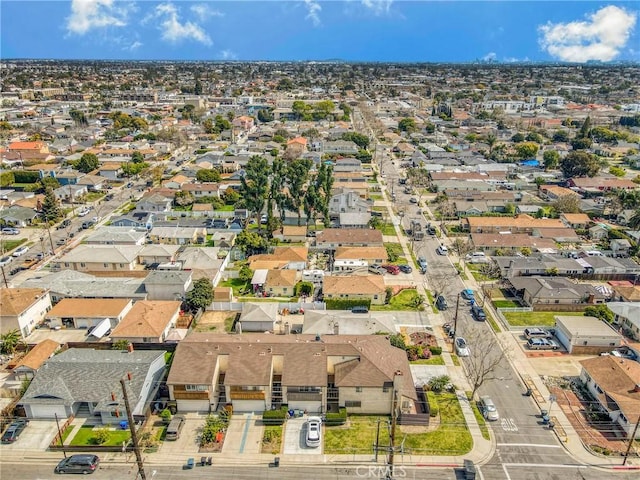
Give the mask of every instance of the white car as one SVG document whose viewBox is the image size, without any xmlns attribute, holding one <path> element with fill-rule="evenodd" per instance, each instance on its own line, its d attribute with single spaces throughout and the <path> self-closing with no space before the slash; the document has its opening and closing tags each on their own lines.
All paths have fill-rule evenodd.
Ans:
<svg viewBox="0 0 640 480">
<path fill-rule="evenodd" d="M 456 337 L 455 340 L 455 347 L 457 355 L 461 357 L 468 357 L 470 354 L 470 350 L 465 339 L 462 337 Z"/>
<path fill-rule="evenodd" d="M 22 246 L 18 248 L 12 253 L 13 257 L 18 257 L 26 253 L 29 249 L 29 247 L 27 246 Z"/>
<path fill-rule="evenodd" d="M 305 441 L 307 447 L 315 448 L 321 446 L 321 426 L 322 422 L 321 418 L 317 417 L 309 417 L 307 423 L 307 427 Z"/>
<path fill-rule="evenodd" d="M 12 259 L 10 256 L 8 256 L 0 258 L 0 266 L 5 266 L 11 263 Z"/>
<path fill-rule="evenodd" d="M 448 255 L 448 250 L 446 246 L 444 245 L 440 245 L 436 250 L 439 255 L 443 255 L 444 256 Z"/>
<path fill-rule="evenodd" d="M 80 211 L 79 210 L 78 215 L 79 217 L 83 217 L 89 214 L 90 212 L 90 210 L 86 209 L 84 209 Z"/>
</svg>

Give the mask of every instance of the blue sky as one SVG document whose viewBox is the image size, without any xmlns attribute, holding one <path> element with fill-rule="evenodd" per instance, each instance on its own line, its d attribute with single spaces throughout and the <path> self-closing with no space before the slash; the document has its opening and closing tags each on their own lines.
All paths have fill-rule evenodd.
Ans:
<svg viewBox="0 0 640 480">
<path fill-rule="evenodd" d="M 0 4 L 0 58 L 188 60 L 322 60 L 422 62 L 464 62 L 482 59 L 502 62 L 541 61 L 640 60 L 640 36 L 638 22 L 639 2 L 557 1 L 534 1 L 310 0 L 210 1 L 166 0 L 2 0 Z"/>
</svg>

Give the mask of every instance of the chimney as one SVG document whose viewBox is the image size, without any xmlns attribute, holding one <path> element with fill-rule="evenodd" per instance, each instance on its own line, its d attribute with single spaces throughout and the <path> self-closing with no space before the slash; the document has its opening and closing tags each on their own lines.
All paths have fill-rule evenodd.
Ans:
<svg viewBox="0 0 640 480">
<path fill-rule="evenodd" d="M 132 353 L 134 350 L 133 344 L 132 343 L 128 343 L 127 347 L 127 351 L 130 353 Z"/>
</svg>

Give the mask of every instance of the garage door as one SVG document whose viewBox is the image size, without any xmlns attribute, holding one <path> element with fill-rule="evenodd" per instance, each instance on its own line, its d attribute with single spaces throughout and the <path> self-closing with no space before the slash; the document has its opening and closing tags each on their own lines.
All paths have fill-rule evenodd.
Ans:
<svg viewBox="0 0 640 480">
<path fill-rule="evenodd" d="M 309 414 L 322 413 L 322 406 L 321 402 L 317 401 L 289 401 L 288 405 L 289 409 L 306 410 Z"/>
<path fill-rule="evenodd" d="M 33 418 L 55 418 L 56 413 L 59 419 L 67 419 L 67 414 L 64 405 L 31 405 L 31 413 Z"/>
<path fill-rule="evenodd" d="M 239 412 L 262 412 L 266 409 L 264 400 L 232 400 L 233 408 L 234 413 Z"/>
<path fill-rule="evenodd" d="M 209 401 L 205 399 L 206 400 L 177 400 L 178 412 L 209 412 L 210 406 Z"/>
</svg>

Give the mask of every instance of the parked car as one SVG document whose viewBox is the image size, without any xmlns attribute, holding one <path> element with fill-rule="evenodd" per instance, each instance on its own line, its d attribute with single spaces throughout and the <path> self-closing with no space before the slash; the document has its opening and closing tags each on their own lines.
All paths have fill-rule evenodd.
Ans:
<svg viewBox="0 0 640 480">
<path fill-rule="evenodd" d="M 81 226 L 81 229 L 87 229 L 94 225 L 96 223 L 92 220 L 86 220 L 88 221 L 84 221 Z"/>
<path fill-rule="evenodd" d="M 465 256 L 466 261 L 472 264 L 483 263 L 488 263 L 491 261 L 490 258 L 485 255 L 484 252 L 474 252 L 469 254 Z"/>
<path fill-rule="evenodd" d="M 29 421 L 25 419 L 19 419 L 12 422 L 7 428 L 3 434 L 1 438 L 1 443 L 12 443 L 16 441 L 22 432 L 26 427 Z"/>
<path fill-rule="evenodd" d="M 480 410 L 486 420 L 492 421 L 496 421 L 500 418 L 495 405 L 492 400 L 489 396 L 480 396 Z"/>
<path fill-rule="evenodd" d="M 398 275 L 400 272 L 400 270 L 398 266 L 396 265 L 383 265 L 382 267 L 388 272 L 393 275 Z"/>
<path fill-rule="evenodd" d="M 7 256 L 0 258 L 0 266 L 5 266 L 9 264 L 12 260 L 12 257 L 8 256 Z"/>
<path fill-rule="evenodd" d="M 83 217 L 89 214 L 90 212 L 90 210 L 85 208 L 79 211 L 78 214 L 79 217 Z"/>
<path fill-rule="evenodd" d="M 415 197 L 411 197 L 410 199 L 410 203 L 415 204 L 419 203 L 418 202 L 418 201 Z"/>
<path fill-rule="evenodd" d="M 528 348 L 532 350 L 558 350 L 560 347 L 556 341 L 545 338 L 530 338 L 527 342 Z"/>
<path fill-rule="evenodd" d="M 534 338 L 546 338 L 548 339 L 553 338 L 553 333 L 548 330 L 542 328 L 536 327 L 525 328 L 524 332 L 525 338 L 529 339 Z"/>
<path fill-rule="evenodd" d="M 99 457 L 95 455 L 81 454 L 72 455 L 64 459 L 55 467 L 54 471 L 59 474 L 70 473 L 76 473 L 89 474 L 93 473 L 97 470 L 99 463 Z"/>
<path fill-rule="evenodd" d="M 406 264 L 403 264 L 398 266 L 399 270 L 403 273 L 408 273 L 406 274 L 412 273 L 412 267 Z"/>
<path fill-rule="evenodd" d="M 3 227 L 1 231 L 2 234 L 11 235 L 18 235 L 20 232 L 20 230 L 16 228 L 10 227 Z"/>
<path fill-rule="evenodd" d="M 431 224 L 427 224 L 426 227 L 426 231 L 428 235 L 435 236 L 436 234 L 436 229 Z"/>
<path fill-rule="evenodd" d="M 476 304 L 473 304 L 471 308 L 471 313 L 474 319 L 478 321 L 486 321 L 486 313 L 483 308 Z"/>
<path fill-rule="evenodd" d="M 368 267 L 368 271 L 371 273 L 383 275 L 388 271 L 380 265 L 376 264 L 373 264 Z"/>
<path fill-rule="evenodd" d="M 306 443 L 307 447 L 315 448 L 321 446 L 321 422 L 322 422 L 320 417 L 310 417 L 307 421 L 307 427 L 305 443 Z"/>
<path fill-rule="evenodd" d="M 365 306 L 353 306 L 351 310 L 352 313 L 363 314 L 369 313 L 368 312 L 368 308 Z"/>
<path fill-rule="evenodd" d="M 66 219 L 64 220 L 55 228 L 59 230 L 68 227 L 71 223 L 72 222 L 68 219 Z"/>
<path fill-rule="evenodd" d="M 418 257 L 417 261 L 420 268 L 421 273 L 424 274 L 427 272 L 427 262 L 425 258 L 423 257 Z"/>
<path fill-rule="evenodd" d="M 474 292 L 472 289 L 465 289 L 461 291 L 461 295 L 463 299 L 471 301 L 475 301 Z"/>
<path fill-rule="evenodd" d="M 436 299 L 436 303 L 435 301 L 436 307 L 440 310 L 446 310 L 448 307 L 445 297 L 441 295 L 439 295 Z"/>
<path fill-rule="evenodd" d="M 25 245 L 16 249 L 12 254 L 13 257 L 19 257 L 24 254 L 29 250 L 29 247 Z"/>
<path fill-rule="evenodd" d="M 456 337 L 455 340 L 455 346 L 456 354 L 461 357 L 466 357 L 470 355 L 470 350 L 465 339 L 462 337 Z"/>
<path fill-rule="evenodd" d="M 439 245 L 436 251 L 439 255 L 443 255 L 444 256 L 448 255 L 448 250 L 446 246 L 444 245 Z"/>
</svg>

